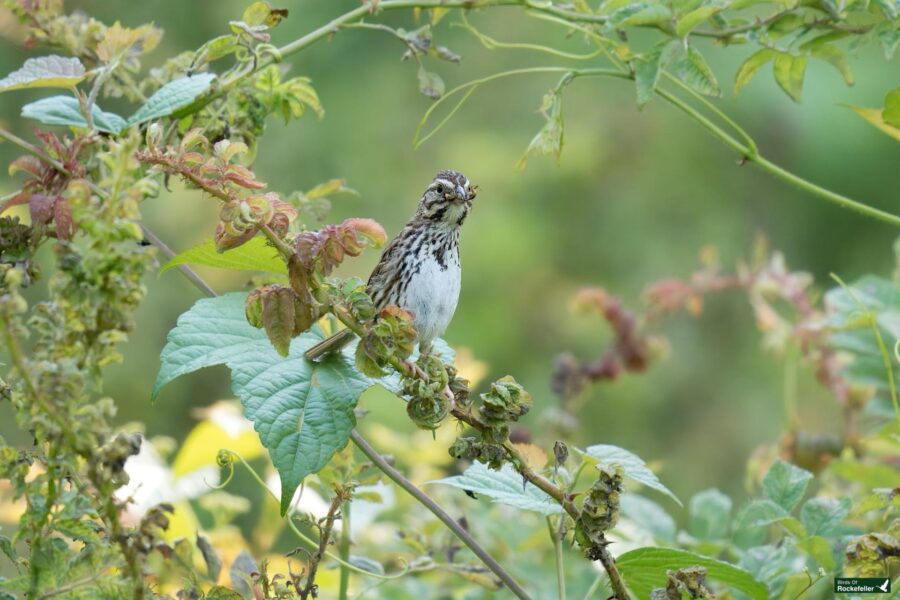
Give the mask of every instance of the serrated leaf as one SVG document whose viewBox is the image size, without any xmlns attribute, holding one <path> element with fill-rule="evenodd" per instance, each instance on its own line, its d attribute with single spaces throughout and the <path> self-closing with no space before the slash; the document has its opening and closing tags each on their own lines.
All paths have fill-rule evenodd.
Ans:
<svg viewBox="0 0 900 600">
<path fill-rule="evenodd" d="M 800 519 L 809 535 L 819 535 L 826 536 L 834 533 L 845 517 L 849 514 L 851 506 L 851 498 L 845 497 L 840 499 L 815 497 L 808 500 L 801 508 Z"/>
<path fill-rule="evenodd" d="M 825 302 L 830 316 L 826 324 L 835 329 L 828 342 L 832 347 L 847 354 L 851 361 L 842 368 L 842 374 L 854 384 L 873 387 L 877 392 L 886 396 L 889 390 L 888 373 L 881 350 L 871 324 L 863 315 L 869 311 L 874 317 L 890 358 L 893 342 L 900 338 L 900 286 L 893 281 L 875 276 L 865 276 L 849 286 L 849 292 L 842 287 L 836 287 L 826 293 Z M 895 382 L 900 381 L 900 365 L 892 360 Z M 895 129 L 900 140 L 900 129 Z"/>
<path fill-rule="evenodd" d="M 883 121 L 882 109 L 869 108 L 849 106 L 857 114 L 880 130 L 896 140 L 900 141 L 900 128 L 888 124 Z"/>
<path fill-rule="evenodd" d="M 99 536 L 91 525 L 85 521 L 77 519 L 58 519 L 54 521 L 54 528 L 67 537 L 84 542 L 93 542 L 99 540 Z"/>
<path fill-rule="evenodd" d="M 665 494 L 681 506 L 681 501 L 665 486 L 661 482 L 640 457 L 622 448 L 611 445 L 594 445 L 586 448 L 583 453 L 605 466 L 617 465 L 622 468 L 624 476 L 634 480 L 650 488 Z"/>
<path fill-rule="evenodd" d="M 214 240 L 210 239 L 178 254 L 161 267 L 160 274 L 165 272 L 182 264 L 189 264 L 236 270 L 268 272 L 287 275 L 287 267 L 277 252 L 263 237 L 255 237 L 239 247 L 227 250 L 221 253 L 217 251 Z"/>
<path fill-rule="evenodd" d="M 209 88 L 215 78 L 215 74 L 207 73 L 201 73 L 169 82 L 156 91 L 127 121 L 128 126 L 167 116 L 190 104 Z"/>
<path fill-rule="evenodd" d="M 809 482 L 813 477 L 812 473 L 785 461 L 778 459 L 769 469 L 763 478 L 762 485 L 763 490 L 768 498 L 789 512 L 799 503 L 806 491 Z"/>
<path fill-rule="evenodd" d="M 699 51 L 691 46 L 687 48 L 686 53 L 673 63 L 673 68 L 676 74 L 682 81 L 701 94 L 717 97 L 721 95 L 721 90 L 714 74 Z"/>
<path fill-rule="evenodd" d="M 708 489 L 695 494 L 689 502 L 689 522 L 688 531 L 692 536 L 701 540 L 720 540 L 726 538 L 728 533 L 732 500 L 717 489 Z"/>
<path fill-rule="evenodd" d="M 751 502 L 740 509 L 737 514 L 734 521 L 734 530 L 739 530 L 762 527 L 778 522 L 790 516 L 781 506 L 770 500 L 764 499 L 759 499 Z"/>
<path fill-rule="evenodd" d="M 345 447 L 355 423 L 354 407 L 361 393 L 374 383 L 353 369 L 352 347 L 317 363 L 304 360 L 302 352 L 324 339 L 323 331 L 316 326 L 291 341 L 288 357 L 282 357 L 273 349 L 265 333 L 246 322 L 244 309 L 247 293 L 231 293 L 220 297 L 201 299 L 179 318 L 175 327 L 170 331 L 161 356 L 161 366 L 152 394 L 154 399 L 165 384 L 180 376 L 208 366 L 224 364 L 231 370 L 232 389 L 241 400 L 246 417 L 252 421 L 263 445 L 268 451 L 282 481 L 281 513 L 285 514 L 295 491 L 304 478 L 322 468 L 335 452 Z"/>
<path fill-rule="evenodd" d="M 630 551 L 619 556 L 616 561 L 618 567 L 629 589 L 639 598 L 649 598 L 653 588 L 664 588 L 666 584 L 666 571 L 695 566 L 700 566 L 705 568 L 710 579 L 742 592 L 754 600 L 766 600 L 768 596 L 768 589 L 748 572 L 727 563 L 679 549 L 648 547 Z"/>
<path fill-rule="evenodd" d="M 896 128 L 900 128 L 900 87 L 889 92 L 885 97 L 884 106 L 882 113 L 882 120 L 887 124 Z"/>
<path fill-rule="evenodd" d="M 635 81 L 638 107 L 643 107 L 652 99 L 661 73 L 671 56 L 673 50 L 679 46 L 676 40 L 659 44 L 645 55 L 635 60 Z"/>
<path fill-rule="evenodd" d="M 86 128 L 87 124 L 82 114 L 78 100 L 70 96 L 54 96 L 29 103 L 22 107 L 21 116 L 33 119 L 45 124 L 70 126 L 82 128 Z M 96 129 L 108 133 L 117 134 L 126 127 L 126 121 L 120 115 L 103 111 L 95 104 L 92 108 L 92 118 Z"/>
<path fill-rule="evenodd" d="M 27 59 L 22 67 L 0 80 L 0 92 L 20 89 L 50 87 L 55 88 L 74 88 L 85 76 L 85 68 L 76 57 L 47 56 Z"/>
<path fill-rule="evenodd" d="M 489 497 L 496 502 L 546 515 L 562 513 L 562 508 L 555 500 L 531 483 L 523 484 L 523 477 L 510 464 L 504 464 L 500 471 L 491 470 L 484 464 L 475 462 L 461 475 L 453 476 L 430 482 L 432 484 L 444 484 Z"/>
<path fill-rule="evenodd" d="M 657 539 L 667 543 L 675 543 L 677 527 L 673 518 L 657 503 L 638 494 L 627 493 L 620 497 L 620 507 L 622 515 L 650 533 Z"/>
<path fill-rule="evenodd" d="M 765 48 L 754 53 L 743 62 L 736 73 L 733 89 L 733 93 L 737 95 L 741 89 L 745 86 L 760 69 L 777 55 L 777 52 L 771 49 Z"/>
<path fill-rule="evenodd" d="M 832 65 L 840 72 L 846 85 L 853 85 L 854 81 L 850 65 L 848 59 L 840 49 L 835 46 L 829 45 L 823 45 L 811 49 L 811 55 Z"/>
<path fill-rule="evenodd" d="M 806 66 L 808 59 L 806 56 L 795 56 L 784 53 L 779 53 L 775 59 L 773 70 L 776 82 L 794 101 L 800 102 Z"/>
</svg>

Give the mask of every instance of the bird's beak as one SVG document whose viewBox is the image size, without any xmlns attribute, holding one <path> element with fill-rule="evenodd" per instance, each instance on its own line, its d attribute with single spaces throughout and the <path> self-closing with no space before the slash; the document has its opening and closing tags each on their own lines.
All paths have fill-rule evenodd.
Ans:
<svg viewBox="0 0 900 600">
<path fill-rule="evenodd" d="M 468 200 L 468 195 L 465 189 L 461 186 L 457 186 L 456 189 L 456 194 L 457 198 L 464 200 Z"/>
</svg>

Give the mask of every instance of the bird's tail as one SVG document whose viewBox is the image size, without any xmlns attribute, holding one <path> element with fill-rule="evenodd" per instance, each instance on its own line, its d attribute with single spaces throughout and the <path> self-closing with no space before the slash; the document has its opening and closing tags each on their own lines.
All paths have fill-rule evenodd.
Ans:
<svg viewBox="0 0 900 600">
<path fill-rule="evenodd" d="M 310 348 L 304 353 L 304 357 L 309 360 L 317 360 L 326 354 L 339 351 L 351 341 L 354 335 L 353 331 L 349 329 L 343 329 Z"/>
</svg>

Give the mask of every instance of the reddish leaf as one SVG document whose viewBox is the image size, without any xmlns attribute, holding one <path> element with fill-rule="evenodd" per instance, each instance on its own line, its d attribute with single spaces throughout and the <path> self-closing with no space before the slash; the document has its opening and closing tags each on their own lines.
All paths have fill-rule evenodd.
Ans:
<svg viewBox="0 0 900 600">
<path fill-rule="evenodd" d="M 31 155 L 22 155 L 11 163 L 10 164 L 8 172 L 10 176 L 14 175 L 16 172 L 23 171 L 28 173 L 37 178 L 41 177 L 45 168 L 44 164 L 36 157 Z"/>
<path fill-rule="evenodd" d="M 0 208 L 0 215 L 8 209 L 14 206 L 28 203 L 30 201 L 32 194 L 27 192 L 20 192 L 5 202 Z"/>
<path fill-rule="evenodd" d="M 41 194 L 33 194 L 29 202 L 30 213 L 33 226 L 42 226 L 50 222 L 54 214 L 54 206 L 59 198 L 56 196 L 48 196 Z"/>
<path fill-rule="evenodd" d="M 71 240 L 74 234 L 75 226 L 69 202 L 64 198 L 58 196 L 53 209 L 53 217 L 56 228 L 56 236 L 58 239 Z"/>
<path fill-rule="evenodd" d="M 267 335 L 274 348 L 283 356 L 287 356 L 295 325 L 295 297 L 293 291 L 289 288 L 277 285 L 271 285 L 263 288 L 262 297 L 262 308 L 261 319 Z"/>
</svg>

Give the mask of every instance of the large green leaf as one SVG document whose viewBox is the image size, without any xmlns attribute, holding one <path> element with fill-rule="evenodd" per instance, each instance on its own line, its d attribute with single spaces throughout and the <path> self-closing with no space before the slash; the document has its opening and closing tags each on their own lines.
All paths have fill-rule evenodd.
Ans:
<svg viewBox="0 0 900 600">
<path fill-rule="evenodd" d="M 209 366 L 224 364 L 231 370 L 232 389 L 242 402 L 246 417 L 252 421 L 263 445 L 268 451 L 282 481 L 281 512 L 285 514 L 295 491 L 304 478 L 322 468 L 335 452 L 345 447 L 355 423 L 354 408 L 359 397 L 374 382 L 355 371 L 350 349 L 316 363 L 303 359 L 303 352 L 325 337 L 317 326 L 293 340 L 287 357 L 282 357 L 274 350 L 263 331 L 248 324 L 244 313 L 245 293 L 233 293 L 218 297 L 200 300 L 179 318 L 176 327 L 171 330 L 161 356 L 161 366 L 153 391 L 154 399 L 165 384 L 179 376 Z"/>
<path fill-rule="evenodd" d="M 815 497 L 809 500 L 801 507 L 800 518 L 809 535 L 817 535 L 828 536 L 836 531 L 845 517 L 849 514 L 851 506 L 851 500 L 849 496 L 840 499 Z"/>
<path fill-rule="evenodd" d="M 813 476 L 810 472 L 782 460 L 777 460 L 770 468 L 765 475 L 762 482 L 763 489 L 767 497 L 789 513 L 800 501 L 805 493 L 809 482 Z"/>
<path fill-rule="evenodd" d="M 215 78 L 215 74 L 207 73 L 202 73 L 172 81 L 163 86 L 148 99 L 128 120 L 129 126 L 169 115 L 178 110 L 192 103 L 197 97 L 208 89 Z"/>
<path fill-rule="evenodd" d="M 71 96 L 53 96 L 24 105 L 21 112 L 22 117 L 30 118 L 46 124 L 71 126 L 75 127 L 86 128 L 87 124 L 82 114 L 78 100 Z M 125 120 L 119 115 L 102 111 L 95 103 L 92 108 L 92 118 L 96 129 L 107 133 L 118 134 L 126 125 Z"/>
<path fill-rule="evenodd" d="M 616 562 L 628 588 L 639 598 L 649 598 L 651 591 L 655 588 L 664 588 L 667 580 L 666 571 L 695 566 L 706 567 L 709 579 L 742 592 L 754 600 L 767 600 L 768 592 L 766 586 L 754 579 L 750 573 L 727 563 L 679 549 L 648 547 L 634 550 L 621 555 L 617 558 Z"/>
<path fill-rule="evenodd" d="M 638 106 L 642 107 L 652 99 L 660 76 L 673 52 L 679 45 L 679 41 L 665 41 L 655 46 L 651 51 L 635 60 L 635 80 Z"/>
<path fill-rule="evenodd" d="M 885 395 L 889 392 L 888 369 L 870 319 L 874 317 L 888 356 L 888 361 L 892 365 L 894 381 L 900 383 L 900 366 L 893 353 L 894 345 L 900 337 L 900 286 L 892 280 L 867 275 L 845 289 L 839 286 L 826 293 L 825 302 L 830 316 L 825 324 L 834 331 L 830 338 L 830 346 L 849 355 L 851 361 L 842 372 L 851 382 L 864 386 L 871 386 L 878 392 Z"/>
<path fill-rule="evenodd" d="M 668 496 L 681 506 L 680 500 L 665 486 L 661 482 L 640 457 L 622 448 L 611 445 L 594 445 L 586 448 L 583 454 L 606 466 L 618 465 L 623 471 L 623 475 L 660 492 Z"/>
<path fill-rule="evenodd" d="M 688 530 L 691 535 L 702 540 L 717 540 L 724 539 L 728 533 L 732 502 L 730 498 L 716 489 L 707 489 L 694 495 L 689 502 L 689 523 Z"/>
<path fill-rule="evenodd" d="M 29 58 L 21 68 L 0 80 L 0 92 L 21 89 L 44 87 L 65 88 L 74 88 L 85 76 L 85 68 L 77 58 L 51 55 L 42 57 Z"/>
<path fill-rule="evenodd" d="M 633 522 L 639 527 L 649 532 L 658 540 L 668 543 L 675 543 L 677 528 L 675 521 L 658 503 L 638 494 L 627 493 L 622 495 L 620 499 L 620 507 L 622 515 Z"/>
<path fill-rule="evenodd" d="M 806 67 L 808 59 L 806 56 L 795 56 L 785 53 L 779 53 L 775 59 L 774 66 L 774 75 L 777 83 L 794 101 L 800 102 Z"/>
<path fill-rule="evenodd" d="M 497 471 L 491 470 L 482 463 L 475 462 L 461 475 L 453 476 L 431 482 L 448 485 L 490 497 L 493 501 L 526 510 L 537 512 L 544 515 L 558 514 L 562 512 L 562 508 L 554 499 L 531 483 L 523 483 L 523 478 L 510 464 L 504 464 L 501 470 Z"/>
<path fill-rule="evenodd" d="M 760 69 L 777 55 L 777 52 L 768 48 L 764 48 L 754 53 L 743 62 L 736 73 L 733 89 L 733 93 L 737 95 L 741 89 L 745 86 Z"/>
<path fill-rule="evenodd" d="M 160 274 L 181 264 L 190 264 L 237 270 L 258 271 L 283 274 L 287 274 L 287 267 L 276 251 L 264 238 L 257 236 L 241 246 L 219 253 L 214 242 L 211 238 L 205 242 L 180 253 L 165 264 L 160 270 Z"/>
</svg>

